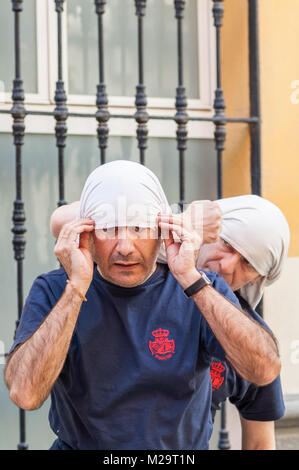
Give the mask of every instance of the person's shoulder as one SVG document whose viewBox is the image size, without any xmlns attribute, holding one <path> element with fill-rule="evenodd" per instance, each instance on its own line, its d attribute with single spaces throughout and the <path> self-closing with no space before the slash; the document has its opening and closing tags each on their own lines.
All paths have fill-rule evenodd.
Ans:
<svg viewBox="0 0 299 470">
<path fill-rule="evenodd" d="M 54 295 L 54 296 L 59 298 L 65 286 L 67 275 L 66 271 L 61 266 L 61 268 L 42 273 L 37 276 L 34 281 L 32 287 L 32 292 L 35 292 L 36 290 L 51 291 Z"/>
<path fill-rule="evenodd" d="M 213 285 L 220 279 L 221 279 L 225 282 L 221 276 L 215 271 L 210 271 L 202 269 L 199 269 L 199 272 L 204 272 L 209 279 Z"/>
<path fill-rule="evenodd" d="M 67 276 L 67 274 L 64 268 L 60 267 L 62 268 L 55 269 L 44 273 L 39 274 L 36 279 L 42 279 L 49 283 L 54 282 L 63 282 Z"/>
<path fill-rule="evenodd" d="M 220 274 L 215 271 L 199 270 L 200 271 L 204 272 L 210 280 L 214 289 L 216 290 L 225 297 L 239 307 L 240 307 L 240 304 L 238 299 L 227 282 L 226 282 Z"/>
<path fill-rule="evenodd" d="M 210 271 L 201 269 L 198 271 L 200 271 L 204 272 L 211 282 L 214 288 L 218 289 L 216 290 L 232 291 L 229 285 L 223 278 L 220 274 L 215 271 Z"/>
</svg>

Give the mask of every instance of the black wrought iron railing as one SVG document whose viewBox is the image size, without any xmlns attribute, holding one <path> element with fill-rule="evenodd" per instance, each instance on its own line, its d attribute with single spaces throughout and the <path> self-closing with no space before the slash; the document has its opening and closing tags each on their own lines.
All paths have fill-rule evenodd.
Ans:
<svg viewBox="0 0 299 470">
<path fill-rule="evenodd" d="M 25 255 L 25 244 L 26 222 L 22 189 L 22 147 L 24 143 L 26 115 L 51 115 L 56 121 L 55 134 L 58 151 L 58 178 L 59 184 L 58 207 L 66 203 L 64 191 L 64 152 L 67 136 L 67 121 L 69 117 L 86 118 L 94 118 L 98 121 L 97 133 L 101 164 L 105 163 L 108 143 L 109 120 L 117 118 L 132 119 L 137 122 L 137 142 L 140 154 L 140 163 L 144 164 L 148 135 L 148 122 L 155 119 L 175 121 L 177 127 L 176 136 L 179 155 L 179 203 L 182 208 L 185 197 L 185 153 L 188 141 L 187 126 L 189 121 L 208 121 L 213 123 L 215 127 L 214 139 L 217 156 L 217 187 L 218 197 L 222 198 L 222 159 L 225 146 L 227 124 L 247 123 L 250 129 L 251 143 L 251 181 L 252 193 L 261 194 L 260 159 L 260 116 L 259 93 L 258 19 L 258 0 L 245 0 L 248 4 L 249 32 L 250 108 L 250 116 L 235 118 L 229 118 L 225 113 L 225 103 L 221 80 L 221 31 L 224 15 L 225 0 L 210 0 L 213 15 L 216 37 L 216 85 L 213 117 L 189 117 L 187 99 L 184 84 L 183 29 L 184 13 L 188 3 L 184 0 L 174 0 L 174 14 L 177 21 L 177 48 L 178 82 L 175 99 L 176 112 L 173 116 L 151 115 L 147 112 L 147 101 L 143 63 L 144 61 L 143 26 L 146 15 L 146 0 L 135 0 L 135 12 L 137 17 L 138 67 L 138 83 L 136 87 L 135 105 L 136 109 L 135 114 L 110 114 L 104 74 L 104 54 L 105 48 L 103 31 L 105 22 L 105 7 L 108 0 L 94 0 L 95 12 L 98 18 L 98 53 L 99 81 L 96 92 L 96 102 L 97 110 L 95 114 L 70 112 L 67 106 L 67 98 L 63 78 L 62 55 L 62 14 L 67 0 L 52 0 L 57 16 L 58 74 L 55 93 L 55 108 L 51 111 L 38 111 L 26 109 L 24 101 L 24 91 L 21 70 L 21 48 L 20 25 L 24 0 L 11 0 L 14 17 L 14 45 L 15 77 L 13 81 L 12 98 L 13 104 L 10 110 L 0 108 L 0 113 L 10 114 L 13 119 L 12 133 L 15 150 L 15 158 L 16 196 L 13 209 L 13 243 L 14 255 L 17 265 L 17 276 L 18 324 L 23 306 L 23 263 Z M 223 404 L 219 445 L 219 449 L 230 449 L 227 426 L 225 404 Z M 20 410 L 19 427 L 20 431 L 18 449 L 27 449 L 25 410 Z"/>
</svg>

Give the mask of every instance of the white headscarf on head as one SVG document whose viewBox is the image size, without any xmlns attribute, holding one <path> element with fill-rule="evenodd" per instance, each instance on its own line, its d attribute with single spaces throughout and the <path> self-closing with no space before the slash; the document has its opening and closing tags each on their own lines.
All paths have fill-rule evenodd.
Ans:
<svg viewBox="0 0 299 470">
<path fill-rule="evenodd" d="M 91 173 L 87 179 L 82 192 L 80 200 L 80 205 L 78 217 L 83 218 L 92 218 L 95 222 L 95 229 L 109 228 L 125 226 L 156 227 L 156 220 L 158 212 L 171 213 L 166 196 L 158 179 L 151 170 L 138 163 L 126 160 L 116 160 L 102 165 L 98 167 Z"/>
<path fill-rule="evenodd" d="M 287 257 L 290 238 L 290 234 L 288 224 L 283 214 L 279 208 L 269 201 L 259 196 L 253 195 L 246 195 L 236 197 L 226 198 L 216 201 L 219 205 L 222 211 L 222 231 L 220 236 L 249 261 L 254 268 L 263 278 L 255 284 L 246 286 L 240 289 L 240 293 L 253 309 L 256 307 L 262 296 L 264 288 L 274 282 L 280 277 L 284 263 Z"/>
</svg>

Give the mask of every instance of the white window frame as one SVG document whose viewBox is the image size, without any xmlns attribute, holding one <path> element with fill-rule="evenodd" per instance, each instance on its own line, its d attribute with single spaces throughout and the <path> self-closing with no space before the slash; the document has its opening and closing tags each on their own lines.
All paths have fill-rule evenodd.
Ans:
<svg viewBox="0 0 299 470">
<path fill-rule="evenodd" d="M 37 45 L 37 73 L 38 93 L 25 95 L 25 106 L 27 110 L 42 111 L 52 111 L 55 104 L 54 97 L 57 78 L 57 15 L 53 0 L 36 0 Z M 188 99 L 188 113 L 190 117 L 212 117 L 214 113 L 213 108 L 213 94 L 216 83 L 216 74 L 215 29 L 212 21 L 211 0 L 197 0 L 198 4 L 199 82 L 200 99 Z M 62 48 L 63 76 L 67 97 L 67 105 L 69 112 L 96 113 L 95 95 L 68 95 L 67 33 L 67 5 L 66 3 L 62 17 Z M 37 133 L 54 134 L 55 122 L 53 116 L 37 116 L 27 115 L 25 121 L 26 133 Z M 83 118 L 69 117 L 67 121 L 68 135 L 96 135 L 97 123 L 95 118 Z M 108 96 L 109 110 L 111 114 L 125 114 L 132 115 L 136 112 L 135 103 L 135 97 L 113 96 Z M 148 98 L 148 111 L 150 115 L 174 116 L 175 112 L 175 98 Z M 173 120 L 150 120 L 148 123 L 149 137 L 175 137 L 177 125 Z M 112 118 L 109 122 L 109 135 L 128 136 L 136 137 L 136 123 L 134 119 Z M 203 139 L 214 139 L 214 125 L 210 122 L 188 121 L 188 138 Z M 0 132 L 11 132 L 12 118 L 8 115 L 0 114 Z M 0 103 L 2 109 L 11 109 L 11 94 L 6 93 L 5 98 L 5 104 Z"/>
<path fill-rule="evenodd" d="M 47 2 L 35 0 L 36 16 L 36 43 L 35 48 L 37 68 L 36 72 L 37 74 L 37 93 L 26 93 L 25 89 L 25 100 L 26 104 L 49 104 L 49 87 L 47 70 L 48 72 L 48 23 L 47 19 L 48 13 L 48 6 Z M 11 91 L 3 93 L 4 103 L 11 104 L 12 102 L 12 89 Z"/>
</svg>

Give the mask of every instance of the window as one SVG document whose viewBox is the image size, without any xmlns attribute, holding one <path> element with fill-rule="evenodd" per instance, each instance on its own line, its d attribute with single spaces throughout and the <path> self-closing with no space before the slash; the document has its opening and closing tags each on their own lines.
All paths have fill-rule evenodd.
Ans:
<svg viewBox="0 0 299 470">
<path fill-rule="evenodd" d="M 25 105 L 27 110 L 53 111 L 55 89 L 57 77 L 57 22 L 54 1 L 27 0 L 24 4 L 21 20 L 22 32 L 22 74 L 25 92 Z M 69 111 L 86 112 L 95 112 L 95 96 L 98 79 L 97 52 L 97 19 L 93 1 L 72 0 L 65 3 L 63 15 L 63 71 Z M 177 83 L 177 54 L 176 23 L 172 0 L 148 0 L 144 25 L 145 81 L 149 111 L 155 115 L 174 116 L 175 90 Z M 133 0 L 111 0 L 107 2 L 104 18 L 105 78 L 111 113 L 133 115 L 135 111 L 135 87 L 137 83 L 137 21 Z M 184 28 L 184 78 L 190 116 L 212 116 L 212 109 L 215 69 L 215 50 L 210 0 L 188 0 L 185 11 Z M 0 92 L 1 107 L 9 110 L 11 106 L 11 92 L 13 77 L 13 16 L 10 2 L 2 2 L 1 7 L 1 54 L 8 66 L 3 68 L 0 77 Z M 38 116 L 26 116 L 26 133 L 54 133 L 55 122 L 52 117 Z M 161 120 L 148 122 L 149 137 L 175 137 L 175 122 Z M 214 128 L 210 122 L 188 122 L 188 138 L 212 139 Z M 96 134 L 96 123 L 94 119 L 76 122 L 76 118 L 68 118 L 68 134 Z M 135 121 L 111 119 L 109 123 L 110 135 L 123 135 L 135 137 Z M 0 120 L 0 132 L 11 132 L 11 118 L 1 115 Z"/>
</svg>

